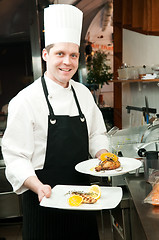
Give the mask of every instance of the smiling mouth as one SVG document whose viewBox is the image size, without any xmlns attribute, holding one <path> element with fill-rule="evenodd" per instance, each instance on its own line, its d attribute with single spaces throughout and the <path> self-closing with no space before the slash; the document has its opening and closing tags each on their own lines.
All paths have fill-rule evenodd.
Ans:
<svg viewBox="0 0 159 240">
<path fill-rule="evenodd" d="M 67 72 L 71 71 L 71 69 L 64 69 L 58 68 L 62 71 Z"/>
</svg>

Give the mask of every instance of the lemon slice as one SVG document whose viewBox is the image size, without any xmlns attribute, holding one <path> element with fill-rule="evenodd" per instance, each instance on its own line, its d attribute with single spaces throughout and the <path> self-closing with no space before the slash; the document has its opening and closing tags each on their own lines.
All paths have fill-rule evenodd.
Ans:
<svg viewBox="0 0 159 240">
<path fill-rule="evenodd" d="M 92 194 L 90 195 L 95 199 L 99 199 L 101 196 L 101 190 L 99 186 L 94 184 L 95 185 L 93 185 L 89 188 L 88 192 Z"/>
<path fill-rule="evenodd" d="M 101 158 L 102 161 L 104 161 L 108 158 L 106 157 L 112 158 L 112 159 L 115 163 L 118 159 L 118 156 L 112 153 L 108 152 L 101 154 L 100 158 Z"/>
<path fill-rule="evenodd" d="M 83 200 L 82 196 L 77 195 L 73 195 L 69 197 L 68 202 L 70 206 L 76 206 L 76 207 L 80 205 L 81 205 L 81 204 Z"/>
</svg>

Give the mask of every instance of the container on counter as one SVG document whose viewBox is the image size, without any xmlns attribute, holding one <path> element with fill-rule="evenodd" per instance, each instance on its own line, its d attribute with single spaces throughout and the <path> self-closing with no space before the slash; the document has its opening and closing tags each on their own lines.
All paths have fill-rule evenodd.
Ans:
<svg viewBox="0 0 159 240">
<path fill-rule="evenodd" d="M 129 73 L 128 68 L 120 68 L 122 69 L 118 69 L 118 76 L 120 80 L 125 80 L 129 79 Z"/>
</svg>

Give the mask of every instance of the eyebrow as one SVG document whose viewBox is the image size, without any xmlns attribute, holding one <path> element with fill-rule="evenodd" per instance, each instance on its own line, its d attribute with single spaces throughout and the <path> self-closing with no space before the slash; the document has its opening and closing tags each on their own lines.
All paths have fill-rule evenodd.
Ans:
<svg viewBox="0 0 159 240">
<path fill-rule="evenodd" d="M 65 53 L 65 50 L 56 50 L 55 53 Z M 79 55 L 81 54 L 78 52 L 71 52 L 70 55 L 74 54 Z"/>
</svg>

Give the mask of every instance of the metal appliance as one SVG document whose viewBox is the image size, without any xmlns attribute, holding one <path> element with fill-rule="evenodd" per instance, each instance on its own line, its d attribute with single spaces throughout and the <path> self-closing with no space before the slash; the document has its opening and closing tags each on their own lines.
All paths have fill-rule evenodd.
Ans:
<svg viewBox="0 0 159 240">
<path fill-rule="evenodd" d="M 110 217 L 112 236 L 112 240 L 131 240 L 131 228 L 130 209 L 130 195 L 128 190 L 126 186 L 124 184 L 122 187 L 123 192 L 123 196 L 121 201 L 119 205 L 115 208 L 110 210 Z M 112 181 L 117 183 L 118 182 L 117 186 L 121 186 L 120 183 L 120 178 L 118 177 L 113 177 Z M 122 182 L 124 181 L 123 179 Z"/>
<path fill-rule="evenodd" d="M 151 124 L 146 124 L 142 126 L 129 128 L 120 130 L 116 127 L 112 128 L 108 133 L 108 137 L 110 141 L 110 151 L 120 156 L 136 158 L 140 158 L 139 157 L 138 153 L 139 149 L 143 148 L 147 151 L 158 151 L 159 149 L 159 121 L 155 121 Z"/>
<path fill-rule="evenodd" d="M 2 154 L 0 150 L 0 152 L 0 191 L 0 220 L 7 219 L 15 218 L 18 217 L 22 217 L 22 216 L 21 197 L 17 195 L 13 192 L 12 186 L 10 184 L 7 180 L 5 174 L 5 164 L 3 159 L 2 158 Z M 0 142 L 1 144 L 1 140 Z M 1 151 L 1 147 L 0 149 Z"/>
<path fill-rule="evenodd" d="M 108 133 L 108 135 L 110 142 L 110 151 L 118 155 L 119 156 L 137 158 L 141 158 L 138 154 L 139 150 L 144 148 L 148 152 L 153 152 L 158 153 L 159 145 L 159 122 L 154 120 L 153 124 L 147 124 L 143 126 L 119 130 L 117 127 L 112 128 Z M 112 240 L 132 240 L 132 226 L 134 227 L 135 223 L 136 222 L 132 221 L 131 215 L 135 208 L 131 205 L 132 200 L 129 191 L 125 182 L 125 175 L 118 176 L 112 177 L 112 186 L 122 186 L 123 192 L 123 197 L 121 203 L 114 209 L 110 210 L 110 215 L 112 235 Z M 142 166 L 140 169 L 140 172 L 143 172 L 145 169 L 144 163 L 144 170 Z M 147 157 L 143 157 L 143 163 L 145 162 L 146 158 Z M 136 171 L 132 173 L 136 174 Z"/>
</svg>

